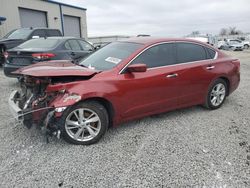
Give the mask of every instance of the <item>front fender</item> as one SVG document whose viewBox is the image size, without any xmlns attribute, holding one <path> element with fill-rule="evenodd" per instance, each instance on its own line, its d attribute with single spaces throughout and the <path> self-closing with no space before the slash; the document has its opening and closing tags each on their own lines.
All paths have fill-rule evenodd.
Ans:
<svg viewBox="0 0 250 188">
<path fill-rule="evenodd" d="M 55 108 L 66 107 L 71 106 L 81 101 L 91 98 L 102 98 L 108 100 L 110 99 L 106 99 L 104 94 L 102 93 L 93 92 L 91 93 L 87 93 L 82 95 L 75 93 L 66 93 L 58 95 L 51 103 L 50 106 L 54 107 Z"/>
<path fill-rule="evenodd" d="M 55 108 L 63 107 L 67 107 L 73 105 L 81 100 L 82 100 L 82 98 L 79 94 L 73 93 L 64 93 L 59 95 L 51 102 L 50 106 L 53 106 Z"/>
</svg>

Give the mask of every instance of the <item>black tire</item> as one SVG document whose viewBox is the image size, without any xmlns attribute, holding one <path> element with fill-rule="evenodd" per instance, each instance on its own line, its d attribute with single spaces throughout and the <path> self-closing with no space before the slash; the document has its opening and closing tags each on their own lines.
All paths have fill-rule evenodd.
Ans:
<svg viewBox="0 0 250 188">
<path fill-rule="evenodd" d="M 62 132 L 62 136 L 66 142 L 78 145 L 88 145 L 92 144 L 97 143 L 106 132 L 108 128 L 109 122 L 109 118 L 107 111 L 104 106 L 99 103 L 95 101 L 88 101 L 84 102 L 85 101 L 82 102 L 77 104 L 65 110 L 61 118 L 60 117 L 60 122 L 59 124 Z M 99 117 L 100 123 L 100 127 L 99 131 L 95 137 L 90 140 L 84 141 L 80 141 L 73 138 L 72 139 L 72 135 L 66 131 L 66 119 L 76 110 L 81 108 L 88 109 L 92 111 Z M 85 132 L 86 128 L 82 131 Z M 82 133 L 83 135 L 86 133 Z M 76 129 L 79 130 L 79 129 L 80 128 Z"/>
<path fill-rule="evenodd" d="M 244 47 L 244 49 L 248 49 L 249 47 L 249 45 L 245 44 Z"/>
<path fill-rule="evenodd" d="M 220 108 L 224 102 L 228 94 L 228 85 L 225 80 L 224 80 L 220 78 L 216 80 L 210 85 L 210 86 L 208 90 L 207 97 L 206 95 L 206 100 L 204 105 L 207 109 L 214 110 Z M 222 101 L 220 97 L 220 103 L 218 105 L 214 105 L 212 102 L 212 98 L 214 97 L 212 93 L 215 88 L 215 86 L 219 86 L 217 85 L 222 84 L 224 86 L 225 90 L 225 94 L 223 99 Z"/>
</svg>

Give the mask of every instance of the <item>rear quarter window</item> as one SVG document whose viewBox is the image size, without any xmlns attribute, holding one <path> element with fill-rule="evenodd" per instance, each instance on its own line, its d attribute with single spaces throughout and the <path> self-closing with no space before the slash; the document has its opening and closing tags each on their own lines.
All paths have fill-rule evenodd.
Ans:
<svg viewBox="0 0 250 188">
<path fill-rule="evenodd" d="M 58 36 L 62 36 L 61 32 L 58 30 L 47 30 L 46 32 L 48 37 Z"/>
<path fill-rule="evenodd" d="M 207 60 L 208 59 L 212 59 L 215 58 L 216 51 L 210 48 L 206 48 L 208 56 Z"/>
</svg>

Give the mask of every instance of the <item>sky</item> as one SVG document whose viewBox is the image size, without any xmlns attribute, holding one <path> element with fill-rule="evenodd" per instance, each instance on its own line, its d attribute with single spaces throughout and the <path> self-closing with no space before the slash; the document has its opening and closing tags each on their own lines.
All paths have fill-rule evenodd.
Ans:
<svg viewBox="0 0 250 188">
<path fill-rule="evenodd" d="M 162 36 L 175 37 L 187 35 L 194 31 L 198 31 L 201 33 L 218 34 L 221 28 L 234 27 L 244 32 L 250 32 L 250 0 L 54 0 L 61 2 L 82 7 L 87 8 L 87 18 L 88 36 L 122 35 L 135 36 L 139 34 L 148 34 L 154 36 Z"/>
</svg>

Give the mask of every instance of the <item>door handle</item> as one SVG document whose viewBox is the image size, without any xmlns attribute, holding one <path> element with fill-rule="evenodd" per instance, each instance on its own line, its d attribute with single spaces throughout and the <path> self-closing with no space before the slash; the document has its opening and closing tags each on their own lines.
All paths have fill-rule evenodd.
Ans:
<svg viewBox="0 0 250 188">
<path fill-rule="evenodd" d="M 206 67 L 207 70 L 211 70 L 215 68 L 215 66 L 210 66 L 212 65 Z"/>
<path fill-rule="evenodd" d="M 173 78 L 178 76 L 178 74 L 176 73 L 172 73 L 174 74 L 170 74 L 165 77 L 169 78 Z"/>
<path fill-rule="evenodd" d="M 77 55 L 73 52 L 69 53 L 73 56 Z"/>
</svg>

